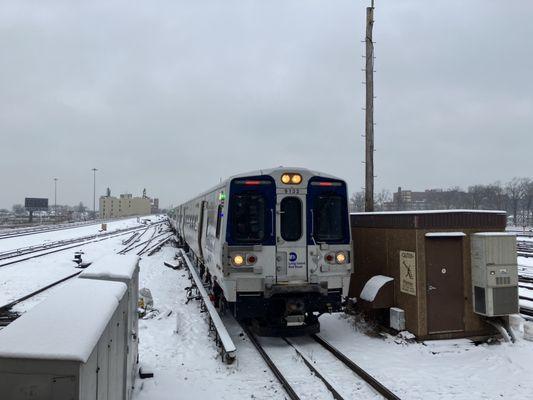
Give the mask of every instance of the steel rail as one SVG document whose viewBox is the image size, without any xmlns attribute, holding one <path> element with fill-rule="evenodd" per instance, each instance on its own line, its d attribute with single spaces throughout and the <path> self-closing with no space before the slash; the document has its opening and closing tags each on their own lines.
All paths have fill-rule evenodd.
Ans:
<svg viewBox="0 0 533 400">
<path fill-rule="evenodd" d="M 144 247 L 140 248 L 142 249 L 135 254 L 140 255 L 141 255 L 144 250 L 148 247 L 153 239 L 159 236 L 160 235 L 156 236 L 157 230 L 158 229 L 154 227 L 154 232 L 153 232 L 151 237 L 146 241 L 143 243 L 145 243 Z M 140 246 L 136 246 L 131 249 L 133 249 Z"/>
<path fill-rule="evenodd" d="M 82 273 L 84 271 L 80 271 L 73 274 L 63 278 L 37 290 L 11 302 L 0 307 L 0 313 L 7 311 L 17 304 L 30 298 L 55 286 L 65 281 L 75 277 Z"/>
<path fill-rule="evenodd" d="M 334 399 L 337 400 L 345 400 L 342 396 L 317 369 L 312 364 L 305 355 L 298 350 L 297 347 L 286 338 L 284 337 L 283 339 L 287 344 L 293 348 L 298 355 L 304 362 L 307 367 L 323 382 L 327 389 L 331 392 Z"/>
<path fill-rule="evenodd" d="M 0 307 L 0 319 L 8 319 L 12 317 L 8 314 L 12 307 L 49 289 L 77 276 L 84 271 L 79 271 L 75 273 L 62 278 L 56 281 L 19 298 L 11 302 Z M 66 248 L 58 249 L 48 253 L 42 254 L 13 262 L 7 263 L 10 264 L 27 260 L 27 259 L 39 257 L 44 255 L 59 252 L 71 248 L 76 247 L 80 244 L 77 245 Z M 113 234 L 108 236 L 87 242 L 88 243 L 92 243 L 106 240 L 115 237 L 123 235 L 130 233 L 128 232 L 124 232 L 116 234 L 113 231 Z M 158 222 L 150 225 L 145 231 L 151 226 L 157 226 L 163 222 Z M 128 228 L 129 231 L 133 229 L 140 230 L 145 227 L 136 227 L 134 228 Z M 18 317 L 15 313 L 15 318 Z M 8 265 L 4 264 L 0 266 Z"/>
<path fill-rule="evenodd" d="M 43 225 L 32 227 L 21 228 L 10 231 L 8 231 L 12 228 L 7 228 L 0 232 L 0 240 L 4 239 L 8 239 L 14 237 L 27 236 L 31 235 L 64 230 L 72 229 L 94 225 L 98 225 L 102 223 L 108 223 L 131 219 L 131 217 L 119 217 L 121 218 L 103 219 L 93 220 L 87 221 L 66 223 L 55 225 Z"/>
<path fill-rule="evenodd" d="M 140 240 L 143 236 L 150 228 L 150 226 L 147 226 L 145 230 L 132 242 L 127 245 L 127 246 L 117 253 L 120 254 L 126 254 L 135 244 L 136 243 L 140 241 Z"/>
<path fill-rule="evenodd" d="M 169 241 L 174 237 L 174 233 L 170 233 L 167 237 L 163 239 L 158 242 L 153 246 L 148 248 L 143 254 L 147 253 L 149 257 L 150 256 L 154 254 L 158 251 Z"/>
<path fill-rule="evenodd" d="M 366 382 L 376 390 L 381 395 L 388 400 L 400 400 L 400 398 L 390 390 L 355 363 L 324 339 L 317 335 L 310 335 L 314 340 L 320 344 L 327 350 L 354 372 L 358 375 Z"/>
<path fill-rule="evenodd" d="M 43 253 L 41 253 L 20 259 L 15 260 L 0 264 L 0 268 L 32 259 L 41 257 L 47 255 L 63 251 L 84 245 L 98 242 L 110 239 L 116 237 L 128 234 L 134 229 L 140 229 L 138 228 L 132 228 L 125 232 L 121 232 L 119 233 L 113 232 L 109 235 L 102 237 L 102 234 L 101 237 L 91 240 L 86 240 L 80 241 L 74 244 L 63 247 L 50 251 Z M 42 249 L 40 250 L 34 252 L 47 251 Z M 31 254 L 30 252 L 25 254 Z"/>
<path fill-rule="evenodd" d="M 267 365 L 278 380 L 281 385 L 288 395 L 291 400 L 300 400 L 300 397 L 296 393 L 290 384 L 281 372 L 274 363 L 260 344 L 255 336 L 251 330 L 247 327 L 243 327 L 244 330 L 251 342 L 259 353 Z"/>
<path fill-rule="evenodd" d="M 235 359 L 237 349 L 226 328 L 222 321 L 222 320 L 205 289 L 202 281 L 195 267 L 183 249 L 180 249 L 179 252 L 189 272 L 189 278 L 191 281 L 191 286 L 186 289 L 188 293 L 187 295 L 188 299 L 194 298 L 200 300 L 201 307 L 201 311 L 206 311 L 209 321 L 209 331 L 215 333 L 215 342 L 221 349 L 222 360 L 228 363 L 232 363 Z M 193 290 L 195 291 L 196 295 L 192 295 Z"/>
<path fill-rule="evenodd" d="M 21 248 L 5 251 L 0 253 L 0 260 L 18 257 L 25 255 L 47 250 L 85 241 L 101 238 L 123 232 L 128 232 L 126 233 L 143 229 L 143 227 L 136 226 L 97 234 L 89 235 L 81 237 L 59 241 L 53 242 L 46 244 L 42 244 Z"/>
</svg>

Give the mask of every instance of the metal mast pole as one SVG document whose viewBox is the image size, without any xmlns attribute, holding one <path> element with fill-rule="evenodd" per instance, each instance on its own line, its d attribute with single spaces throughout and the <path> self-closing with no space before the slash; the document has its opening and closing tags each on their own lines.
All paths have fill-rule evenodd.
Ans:
<svg viewBox="0 0 533 400">
<path fill-rule="evenodd" d="M 96 218 L 96 214 L 95 201 L 96 197 L 95 192 L 96 183 L 95 185 L 96 179 L 96 173 L 97 169 L 95 168 L 92 169 L 93 173 L 93 218 Z"/>
<path fill-rule="evenodd" d="M 56 223 L 58 219 L 57 210 L 57 182 L 58 178 L 54 178 L 54 215 Z"/>
<path fill-rule="evenodd" d="M 366 41 L 366 65 L 365 69 L 366 75 L 366 90 L 365 123 L 365 149 L 366 154 L 365 169 L 365 211 L 369 212 L 374 211 L 374 121 L 373 117 L 374 105 L 374 88 L 373 83 L 374 61 L 374 46 L 372 37 L 372 33 L 374 20 L 373 16 L 374 6 L 374 0 L 372 0 L 371 7 L 367 7 L 366 34 L 365 43 Z"/>
</svg>

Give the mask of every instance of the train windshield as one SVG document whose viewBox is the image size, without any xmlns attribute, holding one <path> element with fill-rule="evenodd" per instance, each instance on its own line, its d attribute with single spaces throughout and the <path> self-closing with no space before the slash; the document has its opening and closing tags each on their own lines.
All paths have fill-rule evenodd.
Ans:
<svg viewBox="0 0 533 400">
<path fill-rule="evenodd" d="M 322 194 L 317 196 L 315 201 L 314 220 L 314 237 L 319 242 L 339 241 L 344 238 L 345 227 L 344 227 L 346 211 L 344 207 L 344 200 L 342 196 L 335 194 Z"/>
<path fill-rule="evenodd" d="M 236 242 L 261 242 L 265 237 L 265 225 L 267 209 L 264 195 L 260 193 L 242 193 L 231 196 L 232 236 Z"/>
</svg>

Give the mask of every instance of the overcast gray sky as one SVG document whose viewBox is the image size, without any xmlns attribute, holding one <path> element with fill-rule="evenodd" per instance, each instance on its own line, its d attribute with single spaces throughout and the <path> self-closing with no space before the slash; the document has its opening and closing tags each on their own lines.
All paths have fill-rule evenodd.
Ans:
<svg viewBox="0 0 533 400">
<path fill-rule="evenodd" d="M 97 167 L 97 195 L 110 186 L 114 194 L 126 191 L 139 195 L 144 187 L 165 206 L 183 201 L 234 173 L 279 165 L 303 166 L 344 177 L 353 192 L 363 187 L 363 65 L 365 2 L 356 0 L 286 0 L 44 1 L 0 0 L 0 179 L 0 208 L 23 202 L 24 196 L 49 196 L 53 204 L 53 177 L 58 177 L 58 204 L 83 202 L 92 206 L 92 167 Z M 376 51 L 376 189 L 401 187 L 416 189 L 489 182 L 533 175 L 533 48 L 532 0 L 487 0 L 377 0 L 375 31 Z"/>
</svg>

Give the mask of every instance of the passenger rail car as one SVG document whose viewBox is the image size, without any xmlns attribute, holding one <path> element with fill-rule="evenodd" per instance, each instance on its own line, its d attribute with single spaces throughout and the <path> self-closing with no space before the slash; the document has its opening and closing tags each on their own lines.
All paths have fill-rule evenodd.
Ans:
<svg viewBox="0 0 533 400">
<path fill-rule="evenodd" d="M 210 190 L 177 207 L 173 223 L 179 239 L 188 246 L 194 258 L 211 283 L 216 298 L 220 298 L 238 320 L 250 321 L 260 334 L 293 334 L 319 332 L 318 316 L 322 313 L 340 311 L 343 296 L 347 296 L 352 268 L 351 239 L 349 225 L 348 202 L 346 182 L 334 177 L 305 169 L 280 167 L 231 177 Z"/>
</svg>

